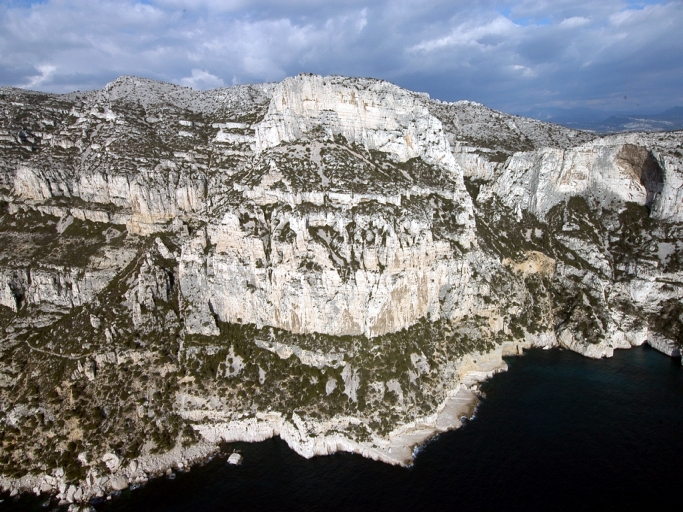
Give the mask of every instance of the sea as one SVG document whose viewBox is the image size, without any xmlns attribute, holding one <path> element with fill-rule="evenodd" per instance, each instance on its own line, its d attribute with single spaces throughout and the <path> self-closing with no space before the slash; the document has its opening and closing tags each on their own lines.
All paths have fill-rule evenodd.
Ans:
<svg viewBox="0 0 683 512">
<path fill-rule="evenodd" d="M 151 481 L 144 486 L 95 505 L 97 511 L 314 511 L 385 511 L 422 510 L 438 511 L 593 510 L 680 510 L 683 506 L 683 369 L 680 362 L 646 346 L 617 351 L 612 359 L 592 360 L 569 351 L 532 349 L 521 356 L 506 358 L 510 370 L 497 375 L 482 385 L 483 397 L 473 418 L 458 430 L 439 435 L 417 450 L 414 464 L 408 468 L 391 466 L 346 453 L 303 459 L 278 438 L 255 444 L 235 443 L 228 450 L 202 466 Z M 26 496 L 17 499 L 3 496 L 0 511 L 39 511 L 54 507 L 44 497 Z M 244 456 L 241 466 L 227 465 L 227 454 L 235 449 Z"/>
</svg>

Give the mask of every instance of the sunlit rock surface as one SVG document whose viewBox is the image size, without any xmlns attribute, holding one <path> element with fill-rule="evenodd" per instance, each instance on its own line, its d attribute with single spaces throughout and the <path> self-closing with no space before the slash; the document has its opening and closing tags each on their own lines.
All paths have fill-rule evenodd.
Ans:
<svg viewBox="0 0 683 512">
<path fill-rule="evenodd" d="M 477 382 L 507 368 L 502 358 L 532 347 L 562 346 L 593 358 L 610 357 L 615 350 L 646 343 L 673 357 L 680 357 L 682 337 L 682 133 L 597 135 L 497 112 L 474 102 L 444 103 L 380 80 L 300 75 L 275 84 L 246 85 L 204 92 L 133 77 L 120 77 L 100 91 L 54 95 L 9 88 L 0 88 L 0 189 L 3 210 L 0 219 L 0 435 L 0 485 L 11 491 L 52 492 L 67 504 L 147 481 L 173 467 L 184 467 L 213 453 L 221 441 L 259 441 L 277 434 L 304 457 L 346 450 L 394 464 L 410 464 L 414 447 L 436 433 L 458 427 L 477 402 Z"/>
</svg>

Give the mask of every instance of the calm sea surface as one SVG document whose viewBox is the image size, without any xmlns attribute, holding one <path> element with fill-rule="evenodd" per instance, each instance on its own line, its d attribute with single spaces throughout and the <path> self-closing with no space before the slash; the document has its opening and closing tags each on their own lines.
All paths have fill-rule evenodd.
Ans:
<svg viewBox="0 0 683 512">
<path fill-rule="evenodd" d="M 508 358 L 509 371 L 498 375 L 483 385 L 486 398 L 480 403 L 475 418 L 462 429 L 442 435 L 422 448 L 412 468 L 393 467 L 345 453 L 305 460 L 293 452 L 279 438 L 256 444 L 235 444 L 245 457 L 242 466 L 230 466 L 220 457 L 187 473 L 178 473 L 174 480 L 158 479 L 137 490 L 124 492 L 119 498 L 96 506 L 99 511 L 369 510 L 671 510 L 683 498 L 683 370 L 679 362 L 649 348 L 643 347 L 617 353 L 613 359 L 594 361 L 564 350 L 531 350 L 522 357 Z M 5 499 L 0 510 L 45 510 L 34 496 L 17 500 Z"/>
</svg>

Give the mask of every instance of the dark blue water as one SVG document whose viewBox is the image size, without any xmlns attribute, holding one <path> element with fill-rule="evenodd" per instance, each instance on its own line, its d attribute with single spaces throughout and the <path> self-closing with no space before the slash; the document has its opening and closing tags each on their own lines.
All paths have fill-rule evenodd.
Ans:
<svg viewBox="0 0 683 512">
<path fill-rule="evenodd" d="M 305 460 L 294 453 L 279 438 L 255 444 L 237 444 L 245 459 L 240 467 L 229 466 L 222 457 L 186 473 L 178 473 L 176 480 L 160 479 L 97 507 L 100 511 L 355 510 L 621 510 L 670 509 L 683 496 L 683 370 L 679 362 L 645 347 L 616 352 L 613 359 L 594 361 L 564 350 L 531 350 L 522 357 L 508 358 L 509 371 L 498 375 L 482 386 L 487 397 L 481 402 L 475 418 L 460 430 L 441 435 L 424 447 L 411 468 L 392 467 L 345 453 Z M 20 501 L 2 503 L 0 510 L 36 509 L 35 499 L 23 497 Z"/>
</svg>

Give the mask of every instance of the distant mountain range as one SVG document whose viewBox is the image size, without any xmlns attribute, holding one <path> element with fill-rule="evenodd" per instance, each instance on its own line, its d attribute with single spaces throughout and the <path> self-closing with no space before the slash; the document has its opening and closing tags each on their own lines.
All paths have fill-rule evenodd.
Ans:
<svg viewBox="0 0 683 512">
<path fill-rule="evenodd" d="M 519 115 L 578 129 L 590 130 L 600 133 L 606 133 L 636 131 L 658 132 L 662 131 L 683 130 L 683 107 L 678 106 L 657 114 L 626 114 L 622 112 L 612 112 L 586 108 L 580 108 L 568 109 L 551 107 L 547 108 L 535 108 L 525 112 L 520 112 Z"/>
</svg>

